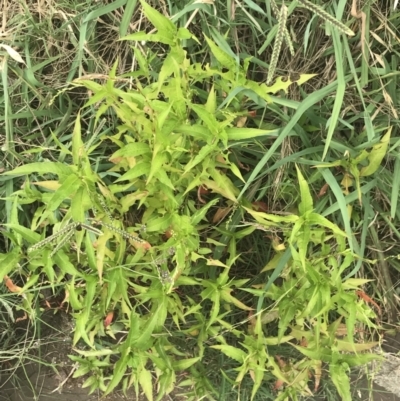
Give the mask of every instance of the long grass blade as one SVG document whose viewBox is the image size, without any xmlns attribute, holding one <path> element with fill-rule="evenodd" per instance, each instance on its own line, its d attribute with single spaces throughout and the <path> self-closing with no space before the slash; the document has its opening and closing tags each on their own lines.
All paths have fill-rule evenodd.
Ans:
<svg viewBox="0 0 400 401">
<path fill-rule="evenodd" d="M 287 124 L 282 130 L 277 138 L 254 168 L 247 181 L 237 198 L 240 199 L 246 192 L 248 188 L 258 177 L 263 170 L 266 164 L 267 163 L 286 137 L 290 134 L 294 127 L 305 112 L 318 102 L 336 90 L 337 85 L 337 81 L 335 81 L 330 84 L 314 92 L 306 97 L 299 105 L 296 111 Z"/>
<path fill-rule="evenodd" d="M 332 34 L 334 46 L 336 61 L 337 80 L 338 84 L 333 108 L 332 111 L 331 118 L 327 121 L 329 121 L 329 125 L 324 151 L 322 155 L 322 160 L 324 160 L 330 147 L 331 139 L 332 141 L 333 134 L 337 125 L 340 112 L 342 108 L 346 86 L 344 73 L 343 62 L 343 48 L 341 45 L 340 36 L 335 30 Z"/>
<path fill-rule="evenodd" d="M 125 8 L 121 21 L 119 28 L 119 32 L 121 38 L 127 35 L 129 26 L 131 22 L 137 3 L 137 0 L 128 0 L 125 6 Z"/>
</svg>

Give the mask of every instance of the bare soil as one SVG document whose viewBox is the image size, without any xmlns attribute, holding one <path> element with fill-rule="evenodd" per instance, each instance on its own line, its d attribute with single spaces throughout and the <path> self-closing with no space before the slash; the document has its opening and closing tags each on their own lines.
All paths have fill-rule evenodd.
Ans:
<svg viewBox="0 0 400 401">
<path fill-rule="evenodd" d="M 82 384 L 86 378 L 73 379 L 72 375 L 76 368 L 68 356 L 73 353 L 70 331 L 71 333 L 70 321 L 64 311 L 59 313 L 45 315 L 46 327 L 51 328 L 44 331 L 43 336 L 43 343 L 35 349 L 31 349 L 28 356 L 19 365 L 15 370 L 8 369 L 8 373 L 4 373 L 4 366 L 0 365 L 0 401 L 93 401 L 97 400 L 112 401 L 134 400 L 139 401 L 146 401 L 142 396 L 137 397 L 132 390 L 126 396 L 119 390 L 114 391 L 111 395 L 103 398 L 100 392 L 89 395 L 87 389 L 82 389 Z M 393 393 L 375 383 L 371 386 L 365 374 L 361 373 L 352 377 L 353 400 L 362 401 L 400 401 L 400 396 Z M 392 337 L 387 337 L 383 347 L 385 352 L 389 352 L 393 355 L 400 354 L 400 333 Z M 395 375 L 398 369 L 398 377 L 393 376 L 394 387 L 400 392 L 400 364 L 394 367 L 388 375 Z M 166 401 L 183 401 L 186 397 L 171 394 L 162 400 Z M 315 400 L 321 398 L 315 396 Z"/>
<path fill-rule="evenodd" d="M 39 345 L 29 350 L 29 356 L 25 356 L 24 360 L 18 364 L 15 370 L 3 366 L 0 370 L 0 401 L 48 401 L 52 400 L 63 401 L 93 401 L 101 399 L 105 401 L 142 400 L 142 398 L 137 398 L 133 392 L 128 393 L 126 398 L 121 391 L 115 391 L 112 395 L 102 398 L 100 392 L 89 395 L 88 389 L 81 386 L 87 377 L 75 379 L 71 377 L 76 369 L 73 362 L 69 359 L 68 355 L 74 354 L 71 341 L 71 334 L 72 329 L 70 320 L 65 312 L 61 311 L 56 314 L 48 313 L 43 317 L 43 340 L 35 342 Z M 26 329 L 22 324 L 21 330 Z"/>
</svg>

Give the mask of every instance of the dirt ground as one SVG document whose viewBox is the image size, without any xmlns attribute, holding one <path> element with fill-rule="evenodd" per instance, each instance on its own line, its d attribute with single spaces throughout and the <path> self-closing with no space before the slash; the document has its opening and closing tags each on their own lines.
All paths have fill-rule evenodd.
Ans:
<svg viewBox="0 0 400 401">
<path fill-rule="evenodd" d="M 41 316 L 42 322 L 41 346 L 31 347 L 24 360 L 19 363 L 12 361 L 14 365 L 2 363 L 0 350 L 0 401 L 127 401 L 147 401 L 147 398 L 141 395 L 137 397 L 134 390 L 128 390 L 126 397 L 121 390 L 115 390 L 105 398 L 99 391 L 89 395 L 89 390 L 81 386 L 88 376 L 75 379 L 72 376 L 76 369 L 74 362 L 69 359 L 68 355 L 75 354 L 72 347 L 72 320 L 64 311 L 60 311 L 55 314 L 50 311 Z M 165 396 L 161 401 L 183 401 L 187 398 L 181 395 L 183 390 L 177 387 L 175 394 Z M 15 333 L 27 333 L 27 321 L 23 321 Z M 10 369 L 10 366 L 18 366 L 14 369 Z M 31 341 L 31 345 L 39 343 Z M 158 394 L 153 394 L 155 399 Z"/>
<path fill-rule="evenodd" d="M 105 401 L 137 400 L 133 392 L 128 393 L 126 398 L 121 391 L 116 391 L 110 396 L 102 398 L 100 393 L 89 394 L 88 389 L 81 388 L 85 378 L 72 379 L 72 375 L 76 369 L 73 362 L 67 356 L 73 353 L 70 320 L 63 311 L 56 314 L 49 313 L 43 317 L 43 332 L 41 346 L 32 347 L 29 352 L 29 357 L 24 359 L 15 370 L 7 369 L 11 372 L 5 373 L 4 365 L 0 371 L 0 401 L 93 401 L 101 399 Z M 27 330 L 23 322 L 19 331 Z M 142 398 L 137 399 L 142 401 Z"/>
<path fill-rule="evenodd" d="M 25 358 L 16 370 L 5 374 L 4 369 L 0 369 L 0 401 L 94 401 L 98 400 L 111 401 L 119 401 L 128 400 L 145 401 L 144 397 L 137 398 L 133 391 L 124 396 L 122 391 L 115 391 L 112 395 L 102 398 L 100 393 L 88 395 L 88 390 L 81 387 L 85 378 L 73 379 L 72 376 L 75 369 L 73 363 L 67 356 L 72 353 L 71 337 L 69 333 L 69 322 L 63 314 L 50 316 L 52 332 L 48 330 L 44 334 L 45 341 L 40 348 L 32 349 L 29 358 Z M 400 401 L 400 357 L 398 367 L 395 358 L 390 372 L 386 374 L 395 385 L 398 390 L 397 396 L 386 389 L 375 384 L 371 389 L 364 374 L 359 374 L 352 377 L 353 400 L 362 401 Z M 393 337 L 387 337 L 383 346 L 383 351 L 392 353 L 392 355 L 399 354 L 400 346 L 400 333 Z M 170 395 L 162 401 L 183 401 L 186 397 Z M 323 400 L 315 396 L 315 400 Z M 36 362 L 40 359 L 41 363 Z"/>
</svg>

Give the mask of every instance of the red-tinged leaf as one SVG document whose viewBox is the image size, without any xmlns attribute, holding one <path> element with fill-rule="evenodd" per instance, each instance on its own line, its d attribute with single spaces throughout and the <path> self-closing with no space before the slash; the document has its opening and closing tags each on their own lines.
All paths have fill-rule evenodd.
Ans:
<svg viewBox="0 0 400 401">
<path fill-rule="evenodd" d="M 251 203 L 254 208 L 254 210 L 262 212 L 268 212 L 268 207 L 266 203 L 261 201 L 256 201 Z"/>
<path fill-rule="evenodd" d="M 280 379 L 276 380 L 276 381 L 274 385 L 274 390 L 278 390 L 283 386 L 284 382 L 283 380 Z"/>
<path fill-rule="evenodd" d="M 18 323 L 18 322 L 26 320 L 28 317 L 26 313 L 25 311 L 23 316 L 16 319 L 15 322 Z"/>
<path fill-rule="evenodd" d="M 308 343 L 307 339 L 303 336 L 300 342 L 300 345 L 303 347 L 308 347 Z"/>
<path fill-rule="evenodd" d="M 277 360 L 278 364 L 278 365 L 281 369 L 285 367 L 286 366 L 286 362 L 278 355 L 275 355 L 275 359 Z"/>
<path fill-rule="evenodd" d="M 236 121 L 236 127 L 240 128 L 244 127 L 247 121 L 247 116 L 243 116 L 239 117 Z"/>
<path fill-rule="evenodd" d="M 256 318 L 254 317 L 254 313 L 251 309 L 248 314 L 249 328 L 253 333 L 254 331 L 254 330 L 256 326 Z"/>
<path fill-rule="evenodd" d="M 329 184 L 327 183 L 326 182 L 320 190 L 317 196 L 320 198 L 321 197 L 325 195 L 329 187 Z"/>
<path fill-rule="evenodd" d="M 114 317 L 114 311 L 109 311 L 106 317 L 103 322 L 104 324 L 105 329 L 107 327 L 111 324 Z"/>
<path fill-rule="evenodd" d="M 140 241 L 130 240 L 130 241 L 135 248 L 138 249 L 150 250 L 152 247 L 150 243 L 146 241 Z"/>
<path fill-rule="evenodd" d="M 118 164 L 124 160 L 124 158 L 122 157 L 117 157 L 113 158 L 110 158 L 109 161 L 114 164 Z"/>
<path fill-rule="evenodd" d="M 10 279 L 7 275 L 5 276 L 4 277 L 4 281 L 6 286 L 10 292 L 15 293 L 20 293 L 22 290 L 22 288 L 14 284 L 11 278 Z"/>
<path fill-rule="evenodd" d="M 199 202 L 205 204 L 206 202 L 202 197 L 202 195 L 208 194 L 210 191 L 206 188 L 204 186 L 200 186 L 199 185 L 197 193 Z"/>
<path fill-rule="evenodd" d="M 214 215 L 212 221 L 214 223 L 218 223 L 221 221 L 231 212 L 232 208 L 233 207 L 228 207 L 224 208 L 219 208 Z"/>
<path fill-rule="evenodd" d="M 174 230 L 172 228 L 168 228 L 170 229 L 167 229 L 165 233 L 164 234 L 164 235 L 166 239 L 170 239 L 174 234 Z"/>
<path fill-rule="evenodd" d="M 379 315 L 381 315 L 381 309 L 377 303 L 370 297 L 364 292 L 361 290 L 357 290 L 356 292 L 357 296 L 358 296 L 366 302 L 371 304 L 375 306 L 378 311 Z"/>
<path fill-rule="evenodd" d="M 322 374 L 322 362 L 320 361 L 315 361 L 314 370 L 314 376 L 315 380 L 314 387 L 314 392 L 317 392 L 319 388 L 321 378 Z"/>
</svg>

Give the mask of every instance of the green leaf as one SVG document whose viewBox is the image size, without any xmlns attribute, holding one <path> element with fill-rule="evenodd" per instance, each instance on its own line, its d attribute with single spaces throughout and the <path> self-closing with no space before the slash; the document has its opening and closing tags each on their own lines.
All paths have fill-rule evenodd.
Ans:
<svg viewBox="0 0 400 401">
<path fill-rule="evenodd" d="M 143 175 L 148 175 L 150 171 L 151 167 L 151 163 L 147 162 L 140 162 L 119 178 L 115 181 L 118 182 L 126 180 L 127 180 L 131 181 Z"/>
<path fill-rule="evenodd" d="M 49 257 L 50 251 L 51 250 L 45 249 L 42 257 L 44 261 L 44 265 L 43 270 L 47 276 L 48 279 L 51 284 L 52 285 L 53 285 L 55 276 L 55 272 L 53 268 L 53 262 L 51 258 Z"/>
<path fill-rule="evenodd" d="M 219 350 L 227 356 L 235 360 L 240 363 L 243 363 L 247 357 L 247 353 L 241 349 L 228 345 L 212 345 L 214 346 L 210 346 L 210 348 L 217 349 Z"/>
<path fill-rule="evenodd" d="M 19 234 L 27 241 L 31 244 L 32 244 L 36 243 L 40 241 L 40 235 L 37 233 L 25 227 L 21 226 L 18 224 L 6 224 L 3 226 L 8 226 L 11 230 L 15 231 Z"/>
<path fill-rule="evenodd" d="M 392 125 L 384 136 L 379 143 L 373 146 L 373 148 L 368 156 L 369 165 L 361 169 L 360 176 L 363 177 L 371 175 L 377 171 L 381 163 L 387 152 L 388 146 L 389 145 L 392 128 Z"/>
<path fill-rule="evenodd" d="M 307 181 L 304 178 L 300 170 L 296 164 L 296 167 L 300 189 L 301 201 L 299 205 L 299 209 L 300 215 L 304 215 L 308 212 L 311 212 L 313 209 L 313 201 Z"/>
<path fill-rule="evenodd" d="M 3 280 L 3 278 L 15 269 L 20 259 L 21 253 L 20 255 L 21 249 L 17 247 L 16 247 L 6 254 L 0 254 L 0 280 Z"/>
<path fill-rule="evenodd" d="M 158 232 L 160 233 L 166 230 L 171 224 L 172 218 L 171 214 L 167 213 L 164 216 L 152 218 L 145 222 L 146 226 L 146 231 L 149 232 Z"/>
<path fill-rule="evenodd" d="M 74 378 L 78 378 L 85 375 L 89 373 L 91 369 L 91 366 L 89 365 L 81 365 L 74 373 L 72 377 Z M 72 359 L 72 355 L 68 355 L 71 359 Z"/>
<path fill-rule="evenodd" d="M 63 250 L 58 251 L 54 256 L 54 261 L 55 261 L 57 265 L 64 274 L 68 274 L 74 276 L 78 276 L 78 277 L 82 276 L 81 274 L 70 261 L 68 256 L 65 254 Z"/>
<path fill-rule="evenodd" d="M 172 364 L 174 371 L 183 371 L 187 369 L 197 362 L 202 358 L 198 357 L 195 357 L 193 358 L 187 358 L 176 361 L 175 360 Z"/>
<path fill-rule="evenodd" d="M 220 290 L 221 298 L 221 299 L 229 303 L 231 303 L 233 304 L 240 309 L 250 311 L 254 309 L 250 307 L 249 307 L 240 301 L 236 298 L 231 295 L 230 292 L 234 290 L 232 289 L 227 289 L 227 288 L 221 291 Z"/>
<path fill-rule="evenodd" d="M 210 39 L 205 35 L 204 35 L 207 42 L 210 48 L 212 53 L 217 60 L 220 64 L 222 66 L 230 70 L 235 70 L 237 65 L 235 59 L 222 50 Z"/>
<path fill-rule="evenodd" d="M 307 223 L 316 224 L 323 226 L 330 229 L 337 235 L 344 236 L 342 237 L 347 237 L 347 234 L 343 231 L 335 224 L 330 221 L 324 217 L 316 213 L 310 213 L 306 218 Z"/>
<path fill-rule="evenodd" d="M 92 271 L 96 271 L 97 267 L 96 261 L 96 257 L 94 252 L 94 248 L 92 242 L 91 237 L 88 232 L 85 236 L 85 249 L 86 255 L 90 269 L 92 269 Z"/>
<path fill-rule="evenodd" d="M 168 77 L 172 76 L 175 72 L 175 76 L 177 76 L 179 72 L 179 64 L 175 58 L 173 53 L 169 53 L 165 59 L 160 71 L 158 78 L 158 91 L 160 91 L 162 86 Z"/>
<path fill-rule="evenodd" d="M 282 339 L 290 323 L 296 314 L 297 313 L 297 309 L 295 304 L 290 300 L 284 300 L 279 306 L 279 314 L 281 318 L 278 325 L 279 326 L 278 335 L 278 339 Z"/>
<path fill-rule="evenodd" d="M 151 313 L 149 319 L 145 323 L 144 327 L 142 326 L 140 330 L 140 335 L 133 339 L 134 340 L 130 343 L 135 349 L 146 350 L 151 347 L 154 340 L 152 335 L 154 331 L 158 325 L 159 321 L 159 315 L 162 308 L 166 307 L 160 304 L 157 309 Z"/>
<path fill-rule="evenodd" d="M 263 224 L 268 225 L 270 221 L 276 223 L 295 223 L 299 220 L 299 216 L 293 214 L 293 215 L 284 216 L 278 215 L 268 214 L 264 212 L 258 212 L 251 209 L 245 207 L 244 209 L 256 219 L 259 223 Z"/>
<path fill-rule="evenodd" d="M 82 382 L 82 388 L 84 388 L 91 387 L 91 391 L 93 390 L 93 386 L 96 386 L 97 382 L 97 380 L 96 376 L 91 376 L 85 380 L 83 384 Z"/>
<path fill-rule="evenodd" d="M 129 360 L 130 348 L 131 347 L 127 347 L 124 351 L 121 357 L 115 365 L 111 378 L 111 381 L 110 381 L 104 394 L 104 396 L 110 394 L 121 381 L 128 367 L 127 361 Z"/>
<path fill-rule="evenodd" d="M 171 117 L 171 110 L 173 105 L 171 103 L 163 110 L 157 115 L 157 126 L 160 131 L 161 131 L 164 125 L 168 118 L 169 117 Z"/>
<path fill-rule="evenodd" d="M 159 168 L 161 169 L 156 170 L 154 174 L 154 175 L 160 182 L 173 190 L 175 190 L 175 188 L 172 183 L 166 172 L 163 168 Z"/>
<path fill-rule="evenodd" d="M 85 188 L 81 185 L 76 192 L 76 194 L 72 197 L 71 202 L 71 214 L 73 221 L 80 222 L 84 222 L 85 220 L 85 213 L 84 204 L 85 206 L 84 199 L 85 201 L 87 195 L 86 192 Z"/>
<path fill-rule="evenodd" d="M 48 210 L 55 211 L 66 198 L 69 198 L 77 191 L 81 184 L 81 180 L 79 178 L 76 174 L 70 174 L 65 180 L 62 184 L 53 195 L 48 204 Z"/>
<path fill-rule="evenodd" d="M 82 309 L 83 308 L 83 304 L 81 302 L 78 297 L 77 290 L 75 286 L 75 282 L 72 280 L 70 283 L 66 284 L 66 289 L 68 290 L 69 298 L 69 302 L 73 309 L 73 310 L 78 311 Z"/>
<path fill-rule="evenodd" d="M 81 135 L 81 131 L 80 112 L 78 112 L 78 114 L 76 118 L 73 132 L 72 137 L 72 149 L 73 161 L 74 165 L 79 165 L 81 160 L 82 154 L 85 150 L 82 140 Z"/>
<path fill-rule="evenodd" d="M 133 49 L 135 57 L 140 67 L 140 70 L 145 77 L 148 77 L 149 75 L 149 66 L 146 60 L 146 59 L 139 48 L 135 47 Z"/>
<path fill-rule="evenodd" d="M 214 114 L 216 111 L 217 106 L 216 103 L 216 95 L 214 85 L 212 85 L 212 86 L 209 93 L 206 104 L 205 105 L 205 110 L 210 114 Z"/>
<path fill-rule="evenodd" d="M 183 40 L 185 40 L 193 38 L 195 39 L 190 31 L 186 28 L 181 27 L 181 28 L 178 29 L 177 38 Z M 197 42 L 197 39 L 196 40 Z"/>
<path fill-rule="evenodd" d="M 151 150 L 148 144 L 144 143 L 136 142 L 132 143 L 129 143 L 124 146 L 113 154 L 110 158 L 110 160 L 120 157 L 136 157 L 140 155 L 151 154 Z"/>
<path fill-rule="evenodd" d="M 208 188 L 217 193 L 219 193 L 228 199 L 233 200 L 231 201 L 238 202 L 236 197 L 239 192 L 238 188 L 234 186 L 231 180 L 222 172 L 214 168 L 210 170 L 210 174 L 214 181 L 208 180 L 204 180 L 204 185 Z"/>
<path fill-rule="evenodd" d="M 158 33 L 162 35 L 169 40 L 173 41 L 174 38 L 177 33 L 177 27 L 171 22 L 169 18 L 167 18 L 149 5 L 143 0 L 140 0 L 141 4 L 143 8 L 144 13 L 148 19 L 158 31 Z"/>
<path fill-rule="evenodd" d="M 75 348 L 74 351 L 79 354 L 86 357 L 90 358 L 95 357 L 101 357 L 109 355 L 115 355 L 117 352 L 111 349 L 107 348 L 106 348 L 91 350 L 85 351 L 87 350 L 80 350 L 79 348 Z"/>
<path fill-rule="evenodd" d="M 93 347 L 87 333 L 86 328 L 89 318 L 89 310 L 84 308 L 80 311 L 78 315 L 75 315 L 75 328 L 73 342 L 74 346 L 81 338 L 86 342 L 87 345 Z"/>
<path fill-rule="evenodd" d="M 153 393 L 152 376 L 150 372 L 144 368 L 140 371 L 139 376 L 139 380 L 140 386 L 141 386 L 148 401 L 152 401 L 153 399 Z"/>
<path fill-rule="evenodd" d="M 358 312 L 359 314 L 360 312 L 356 310 L 359 309 L 357 304 L 355 301 L 354 303 L 350 303 L 345 306 L 346 310 L 348 314 L 346 321 L 347 333 L 347 337 L 350 343 L 354 344 L 354 334 L 357 321 L 356 317 Z"/>
<path fill-rule="evenodd" d="M 289 342 L 288 344 L 292 345 L 295 348 L 301 353 L 307 357 L 311 359 L 319 361 L 320 360 L 326 363 L 332 363 L 332 350 L 325 348 L 313 349 L 295 345 Z"/>
<path fill-rule="evenodd" d="M 342 401 L 352 401 L 350 389 L 350 383 L 349 378 L 346 372 L 349 370 L 349 367 L 344 364 L 336 364 L 332 363 L 329 365 L 330 377 L 339 393 L 342 398 Z"/>
<path fill-rule="evenodd" d="M 29 175 L 34 173 L 47 174 L 65 175 L 74 174 L 74 170 L 70 167 L 62 163 L 56 162 L 40 162 L 36 163 L 32 163 L 23 165 L 18 167 L 13 170 L 1 174 L 4 175 Z"/>
<path fill-rule="evenodd" d="M 217 133 L 220 129 L 219 125 L 221 124 L 217 121 L 217 120 L 214 114 L 209 112 L 206 106 L 201 105 L 191 104 L 191 108 L 198 116 L 201 121 L 205 124 L 212 134 L 213 134 Z"/>
<path fill-rule="evenodd" d="M 131 34 L 124 37 L 119 40 L 141 41 L 147 41 L 152 42 L 161 43 L 172 46 L 174 42 L 173 41 L 173 40 L 165 36 L 161 33 L 150 34 L 145 32 L 138 32 Z"/>
<path fill-rule="evenodd" d="M 240 179 L 244 184 L 245 182 L 245 181 L 238 167 L 234 163 L 230 163 L 229 166 L 229 168 L 236 177 Z"/>
<path fill-rule="evenodd" d="M 205 205 L 201 208 L 197 210 L 196 211 L 192 216 L 191 219 L 191 223 L 193 226 L 197 226 L 204 218 L 209 209 L 219 202 L 219 199 L 214 199 Z"/>
<path fill-rule="evenodd" d="M 154 175 L 156 171 L 158 171 L 163 168 L 163 165 L 167 158 L 166 154 L 164 153 L 155 153 L 151 163 L 151 167 L 145 184 L 149 184 Z"/>
<path fill-rule="evenodd" d="M 206 157 L 209 157 L 212 152 L 216 149 L 217 145 L 218 144 L 208 144 L 204 146 L 200 149 L 200 150 L 195 157 L 190 160 L 185 167 L 184 173 L 186 173 L 190 171 L 194 167 L 198 164 L 202 162 Z"/>
</svg>

